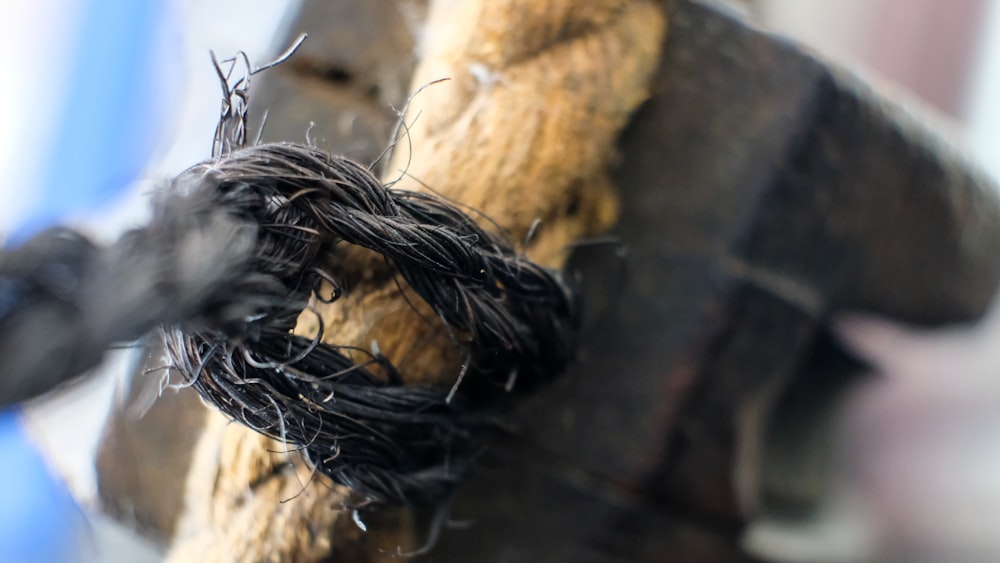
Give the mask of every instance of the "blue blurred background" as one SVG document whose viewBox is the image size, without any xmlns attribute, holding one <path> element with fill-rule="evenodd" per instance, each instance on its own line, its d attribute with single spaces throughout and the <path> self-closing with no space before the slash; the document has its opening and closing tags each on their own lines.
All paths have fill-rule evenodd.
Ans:
<svg viewBox="0 0 1000 563">
<path fill-rule="evenodd" d="M 0 206 L 0 238 L 6 246 L 15 246 L 38 231 L 54 224 L 71 224 L 102 240 L 142 221 L 146 212 L 145 197 L 159 180 L 209 156 L 220 101 L 217 80 L 207 52 L 214 48 L 223 58 L 242 48 L 254 58 L 265 59 L 285 13 L 294 3 L 265 1 L 125 0 L 40 0 L 0 4 L 0 49 L 8 54 L 0 100 L 0 174 L 4 205 Z M 160 554 L 123 529 L 98 515 L 92 460 L 103 421 L 119 378 L 134 360 L 135 350 L 115 352 L 94 380 L 34 404 L 0 412 L 0 500 L 0 563 L 79 563 L 92 561 L 137 563 L 160 560 Z"/>
</svg>

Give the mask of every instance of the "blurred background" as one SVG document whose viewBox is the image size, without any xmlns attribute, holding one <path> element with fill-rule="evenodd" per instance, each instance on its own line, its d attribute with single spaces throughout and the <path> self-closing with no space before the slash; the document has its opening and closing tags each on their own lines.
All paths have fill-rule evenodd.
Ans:
<svg viewBox="0 0 1000 563">
<path fill-rule="evenodd" d="M 929 0 L 761 0 L 755 6 L 766 25 L 816 49 L 823 54 L 864 73 L 866 78 L 887 83 L 910 94 L 946 117 L 955 128 L 957 142 L 965 146 L 984 168 L 996 177 L 1000 177 L 1000 81 L 1000 3 L 995 0 L 957 0 L 949 2 Z"/>
<path fill-rule="evenodd" d="M 930 109 L 953 140 L 996 179 L 1000 174 L 1000 0 L 761 0 L 743 5 L 764 26 L 778 31 L 857 71 L 875 83 Z M 166 14 L 154 24 L 165 33 L 163 41 L 142 64 L 149 72 L 140 79 L 152 82 L 156 96 L 142 97 L 142 132 L 151 148 L 121 191 L 95 205 L 62 211 L 57 220 L 84 226 L 100 237 L 111 237 L 125 227 L 143 222 L 148 194 L 166 178 L 208 156 L 220 102 L 218 81 L 207 54 L 211 48 L 223 58 L 243 49 L 259 64 L 284 48 L 285 27 L 298 3 L 269 0 L 180 0 L 162 3 Z M 84 25 L 87 2 L 44 0 L 30 8 L 13 2 L 0 6 L 0 45 L 6 53 L 4 87 L 0 91 L 0 172 L 9 184 L 3 186 L 5 206 L 0 206 L 0 233 L 15 233 L 25 216 L 44 203 L 32 198 L 30 188 L 57 157 L 50 142 L 57 127 L 51 111 L 79 89 L 72 71 L 75 30 Z M 156 561 L 156 551 L 97 515 L 93 459 L 102 423 L 124 375 L 138 362 L 134 349 L 113 353 L 99 376 L 58 396 L 24 407 L 20 426 L 41 453 L 55 480 L 64 482 L 84 514 L 91 514 L 80 561 Z M 20 463 L 24 453 L 7 446 L 0 450 L 0 464 Z"/>
</svg>

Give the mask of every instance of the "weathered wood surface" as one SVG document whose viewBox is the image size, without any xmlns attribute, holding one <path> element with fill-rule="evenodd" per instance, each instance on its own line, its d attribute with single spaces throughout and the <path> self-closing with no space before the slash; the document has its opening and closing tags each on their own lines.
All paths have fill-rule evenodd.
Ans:
<svg viewBox="0 0 1000 563">
<path fill-rule="evenodd" d="M 617 177 L 623 211 L 615 234 L 629 246 L 623 286 L 617 289 L 617 262 L 605 252 L 578 261 L 588 283 L 601 289 L 590 293 L 592 309 L 603 316 L 587 334 L 579 365 L 557 385 L 542 392 L 519 412 L 524 435 L 560 459 L 553 478 L 519 462 L 493 474 L 485 471 L 465 491 L 455 516 L 478 517 L 477 531 L 448 535 L 440 553 L 455 558 L 472 544 L 482 553 L 505 553 L 491 560 L 577 561 L 601 552 L 628 560 L 731 561 L 742 556 L 691 538 L 710 536 L 734 547 L 748 510 L 787 512 L 810 509 L 822 491 L 822 475 L 808 475 L 812 447 L 824 440 L 822 423 L 799 416 L 792 422 L 807 428 L 804 440 L 765 430 L 761 467 L 746 507 L 739 506 L 735 484 L 740 417 L 760 394 L 784 387 L 797 404 L 827 405 L 837 397 L 831 389 L 851 380 L 857 370 L 830 342 L 822 323 L 831 312 L 860 308 L 921 324 L 971 319 L 983 312 L 994 292 L 1000 267 L 994 251 L 1000 241 L 1000 220 L 995 190 L 950 150 L 864 88 L 790 45 L 713 14 L 699 2 L 677 1 L 670 10 L 670 28 L 652 101 L 635 116 L 622 141 L 623 161 Z M 565 468 L 586 471 L 586 479 Z"/>
<path fill-rule="evenodd" d="M 760 34 L 694 0 L 670 2 L 670 26 L 652 100 L 634 118 L 620 143 L 623 158 L 615 178 L 621 197 L 621 215 L 614 233 L 630 250 L 622 260 L 607 246 L 582 247 L 572 263 L 586 281 L 589 320 L 578 364 L 561 381 L 534 396 L 515 416 L 521 439 L 497 446 L 456 500 L 452 518 L 472 521 L 466 529 L 446 530 L 429 561 L 542 561 L 743 561 L 737 540 L 747 517 L 756 512 L 808 511 L 822 490 L 822 470 L 807 467 L 823 437 L 823 421 L 802 418 L 834 400 L 832 390 L 848 382 L 856 370 L 825 334 L 824 319 L 839 309 L 865 309 L 917 323 L 932 324 L 973 318 L 984 311 L 1000 277 L 1000 265 L 991 252 L 1000 242 L 1000 208 L 992 189 L 952 152 L 871 93 L 790 45 Z M 370 78 L 340 83 L 341 77 L 379 76 L 379 63 L 407 73 L 390 52 L 359 70 L 350 65 L 359 35 L 374 44 L 406 24 L 382 20 L 359 3 L 341 2 L 360 12 L 325 20 L 304 11 L 314 36 L 332 38 L 326 49 L 313 55 L 335 80 L 297 78 L 281 69 L 259 101 L 272 106 L 268 135 L 295 139 L 314 121 L 329 150 L 375 156 L 384 145 L 393 115 L 386 111 L 371 125 L 337 136 L 321 124 L 360 123 L 379 112 L 351 97 L 370 90 Z M 781 434 L 774 420 L 799 422 L 802 435 Z M 736 488 L 737 461 L 741 462 L 741 495 Z M 749 417 L 761 431 L 744 432 Z"/>
</svg>

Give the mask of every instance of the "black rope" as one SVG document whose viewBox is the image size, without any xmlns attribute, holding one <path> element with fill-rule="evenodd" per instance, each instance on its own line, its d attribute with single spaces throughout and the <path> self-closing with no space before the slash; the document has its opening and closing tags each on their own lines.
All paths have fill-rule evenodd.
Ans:
<svg viewBox="0 0 1000 563">
<path fill-rule="evenodd" d="M 200 194 L 193 198 L 171 197 L 165 201 L 148 227 L 129 231 L 108 247 L 100 248 L 76 232 L 62 228 L 45 231 L 19 247 L 0 252 L 0 406 L 14 404 L 39 396 L 97 366 L 106 349 L 117 343 L 137 340 L 161 323 L 204 319 L 223 327 L 236 323 L 258 308 L 253 294 L 255 274 L 247 269 L 254 248 L 257 226 L 210 207 L 210 202 Z"/>
<path fill-rule="evenodd" d="M 572 357 L 579 318 L 577 296 L 557 273 L 526 260 L 501 234 L 486 231 L 461 210 L 437 196 L 385 188 L 365 166 L 306 145 L 285 143 L 246 146 L 246 111 L 252 75 L 245 54 L 215 65 L 225 94 L 211 159 L 182 173 L 157 197 L 149 225 L 127 232 L 116 243 L 101 249 L 71 230 L 56 229 L 40 234 L 21 247 L 0 252 L 0 404 L 12 404 L 40 395 L 99 364 L 103 351 L 115 343 L 136 340 L 160 324 L 169 367 L 220 411 L 254 429 L 300 449 L 319 470 L 354 491 L 353 507 L 387 504 L 421 505 L 443 499 L 473 466 L 486 434 L 496 429 L 511 399 L 557 376 Z M 323 326 L 314 340 L 290 333 L 311 299 L 332 301 L 340 295 L 317 295 L 324 283 L 337 287 L 335 274 L 350 275 L 350 263 L 334 263 L 338 244 L 358 245 L 382 256 L 392 275 L 403 279 L 441 320 L 469 359 L 453 389 L 411 384 L 379 351 L 346 350 L 320 341 Z M 231 76 L 240 63 L 247 69 L 239 79 Z M 459 376 L 442 373 L 442 382 Z"/>
<path fill-rule="evenodd" d="M 482 229 L 460 210 L 435 196 L 384 188 L 364 166 L 304 145 L 270 144 L 241 149 L 188 170 L 175 181 L 182 192 L 187 185 L 218 198 L 212 209 L 226 209 L 234 219 L 256 226 L 256 244 L 248 270 L 254 274 L 239 285 L 238 294 L 251 295 L 262 307 L 242 323 L 218 322 L 219 330 L 193 330 L 177 327 L 165 331 L 169 361 L 209 403 L 255 430 L 300 447 L 322 472 L 357 492 L 357 503 L 423 504 L 443 497 L 467 472 L 481 448 L 482 435 L 497 425 L 504 385 L 511 380 L 516 395 L 556 376 L 571 358 L 577 323 L 575 295 L 557 274 L 525 259 L 502 237 Z M 329 261 L 335 245 L 344 242 L 378 252 L 451 329 L 467 336 L 472 375 L 494 382 L 498 393 L 483 393 L 484 386 L 470 382 L 449 398 L 448 388 L 409 385 L 386 358 L 368 351 L 369 361 L 359 365 L 336 347 L 289 332 L 323 281 L 334 278 Z"/>
</svg>

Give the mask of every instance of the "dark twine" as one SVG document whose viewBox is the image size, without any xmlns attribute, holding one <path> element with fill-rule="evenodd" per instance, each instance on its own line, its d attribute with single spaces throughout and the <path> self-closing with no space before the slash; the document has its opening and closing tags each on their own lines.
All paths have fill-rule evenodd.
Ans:
<svg viewBox="0 0 1000 563">
<path fill-rule="evenodd" d="M 509 398 L 559 375 L 572 356 L 579 322 L 577 297 L 558 273 L 536 265 L 517 252 L 506 237 L 486 231 L 456 206 L 437 196 L 384 187 L 367 167 L 306 145 L 286 143 L 246 146 L 246 122 L 251 77 L 262 69 L 251 71 L 246 56 L 240 53 L 227 74 L 215 62 L 224 94 L 211 160 L 191 168 L 176 179 L 171 192 L 212 199 L 210 208 L 245 226 L 235 247 L 251 246 L 248 274 L 231 288 L 243 307 L 254 302 L 258 310 L 236 322 L 216 322 L 211 330 L 176 327 L 163 330 L 169 362 L 208 402 L 256 431 L 298 447 L 318 470 L 353 491 L 352 506 L 423 505 L 443 500 L 469 472 L 488 432 L 497 429 Z M 374 346 L 367 361 L 357 364 L 338 347 L 323 342 L 323 318 L 316 312 L 319 329 L 314 339 L 290 333 L 312 297 L 328 304 L 341 296 L 331 268 L 347 273 L 351 264 L 331 264 L 334 246 L 343 243 L 360 246 L 381 255 L 393 276 L 399 276 L 431 307 L 450 333 L 464 336 L 467 358 L 460 374 L 442 374 L 441 380 L 458 379 L 452 389 L 406 383 L 406 379 Z M 241 61 L 245 75 L 236 81 L 230 77 Z M 288 58 L 302 42 L 303 37 L 274 64 Z M 325 281 L 333 295 L 318 294 Z"/>
<path fill-rule="evenodd" d="M 510 381 L 514 392 L 527 390 L 559 373 L 571 357 L 577 324 L 575 296 L 558 274 L 528 261 L 500 236 L 485 231 L 456 207 L 432 195 L 384 188 L 366 167 L 308 146 L 292 144 L 267 144 L 244 148 L 192 168 L 175 179 L 173 192 L 203 193 L 214 199 L 211 210 L 226 210 L 253 244 L 247 277 L 231 288 L 242 306 L 252 301 L 260 306 L 251 317 L 219 324 L 216 330 L 169 329 L 165 333 L 169 362 L 210 403 L 253 429 L 302 448 L 311 462 L 336 482 L 351 487 L 364 503 L 424 504 L 441 498 L 466 474 L 480 448 L 483 433 L 498 423 L 496 397 L 471 381 L 452 396 L 447 388 L 410 385 L 387 359 L 373 350 L 368 361 L 357 364 L 337 347 L 290 333 L 312 296 L 330 302 L 340 295 L 319 296 L 317 292 L 325 280 L 335 287 L 328 263 L 335 243 L 350 243 L 376 252 L 421 297 L 451 330 L 468 336 L 468 378 L 486 378 L 500 388 Z"/>
<path fill-rule="evenodd" d="M 355 491 L 350 503 L 355 508 L 380 504 L 423 505 L 444 499 L 472 467 L 487 434 L 496 430 L 513 398 L 558 375 L 573 355 L 579 310 L 577 296 L 557 272 L 540 267 L 519 254 L 503 235 L 485 231 L 453 204 L 432 195 L 385 188 L 366 167 L 307 145 L 246 143 L 246 118 L 250 79 L 263 68 L 251 71 L 245 54 L 216 65 L 225 96 L 211 159 L 182 173 L 157 198 L 149 225 L 126 232 L 112 246 L 98 247 L 76 232 L 55 228 L 0 256 L 0 406 L 40 395 L 97 365 L 106 349 L 115 343 L 134 341 L 160 325 L 170 368 L 218 410 L 256 430 L 299 449 L 318 470 Z M 322 319 L 315 339 L 290 333 L 312 299 L 330 302 L 340 297 L 332 271 L 350 273 L 351 263 L 333 264 L 337 244 L 358 245 L 381 255 L 392 274 L 402 279 L 430 306 L 468 358 L 460 374 L 441 373 L 440 381 L 458 380 L 451 389 L 410 383 L 375 347 L 357 364 L 340 347 L 322 343 Z M 273 64 L 288 58 L 304 37 Z M 333 287 L 333 295 L 319 295 L 321 287 Z M 242 65 L 245 73 L 236 80 L 231 74 Z"/>
</svg>

